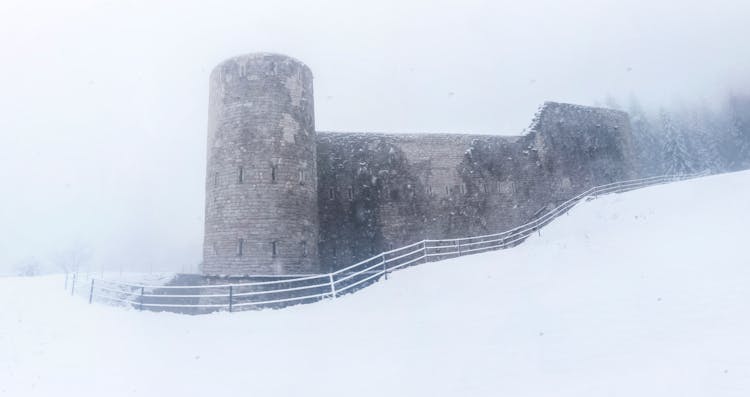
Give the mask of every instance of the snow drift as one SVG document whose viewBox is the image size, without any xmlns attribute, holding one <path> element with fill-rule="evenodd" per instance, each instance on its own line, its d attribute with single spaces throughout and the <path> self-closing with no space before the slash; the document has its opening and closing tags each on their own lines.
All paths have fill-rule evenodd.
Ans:
<svg viewBox="0 0 750 397">
<path fill-rule="evenodd" d="M 542 396 L 744 396 L 750 394 L 750 262 L 746 253 L 750 200 L 750 171 L 674 183 L 606 197 L 580 205 L 517 248 L 418 266 L 392 274 L 391 278 L 347 297 L 279 310 L 190 316 L 136 311 L 94 304 L 65 295 L 61 276 L 0 279 L 0 395 L 17 396 L 223 395 L 310 396 L 457 396 Z"/>
</svg>

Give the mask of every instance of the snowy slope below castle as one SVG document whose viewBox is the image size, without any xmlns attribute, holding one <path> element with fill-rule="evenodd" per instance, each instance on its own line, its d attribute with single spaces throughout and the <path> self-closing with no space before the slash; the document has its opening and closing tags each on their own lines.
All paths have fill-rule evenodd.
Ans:
<svg viewBox="0 0 750 397">
<path fill-rule="evenodd" d="M 286 396 L 742 396 L 750 395 L 750 260 L 747 253 L 750 206 L 750 173 L 746 172 L 653 187 L 620 195 L 611 195 L 581 205 L 515 249 L 420 266 L 395 273 L 390 280 L 337 300 L 276 311 L 225 313 L 193 317 L 118 309 L 65 296 L 60 277 L 28 278 L 0 278 L 0 395 L 15 396 L 207 396 L 211 395 Z"/>
</svg>

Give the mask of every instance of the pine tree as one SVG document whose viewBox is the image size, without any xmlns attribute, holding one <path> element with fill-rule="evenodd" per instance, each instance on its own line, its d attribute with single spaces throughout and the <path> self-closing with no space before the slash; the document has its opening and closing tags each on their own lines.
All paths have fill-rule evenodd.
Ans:
<svg viewBox="0 0 750 397">
<path fill-rule="evenodd" d="M 719 148 L 721 137 L 721 129 L 714 121 L 714 117 L 705 105 L 697 107 L 693 107 L 686 110 L 680 119 L 684 122 L 683 134 L 688 138 L 686 143 L 688 152 L 690 153 L 689 158 L 693 158 L 693 171 L 704 170 L 714 173 L 722 172 L 725 168 L 725 162 L 721 155 Z"/>
<path fill-rule="evenodd" d="M 631 97 L 628 112 L 630 116 L 631 124 L 631 129 L 633 136 L 633 145 L 638 162 L 638 166 L 642 175 L 647 176 L 656 175 L 662 172 L 662 159 L 661 152 L 663 145 L 654 132 L 652 124 L 647 115 L 638 101 L 635 97 Z"/>
<path fill-rule="evenodd" d="M 729 124 L 728 129 L 731 169 L 738 170 L 750 168 L 750 95 L 745 97 L 733 95 L 729 101 L 728 118 Z"/>
<path fill-rule="evenodd" d="M 687 149 L 684 135 L 676 127 L 671 117 L 663 108 L 660 112 L 660 117 L 661 127 L 666 141 L 663 149 L 664 163 L 664 173 L 670 175 L 680 175 L 690 173 L 694 171 L 694 166 Z"/>
</svg>

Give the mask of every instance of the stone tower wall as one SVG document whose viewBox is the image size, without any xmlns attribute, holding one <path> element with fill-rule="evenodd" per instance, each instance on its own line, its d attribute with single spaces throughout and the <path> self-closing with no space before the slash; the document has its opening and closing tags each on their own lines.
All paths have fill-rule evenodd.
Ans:
<svg viewBox="0 0 750 397">
<path fill-rule="evenodd" d="M 303 63 L 289 57 L 272 54 L 255 54 L 230 59 L 217 66 L 211 74 L 210 81 L 204 252 L 203 273 L 210 275 L 305 274 L 319 272 L 318 261 L 317 164 L 314 123 L 312 73 Z"/>
</svg>

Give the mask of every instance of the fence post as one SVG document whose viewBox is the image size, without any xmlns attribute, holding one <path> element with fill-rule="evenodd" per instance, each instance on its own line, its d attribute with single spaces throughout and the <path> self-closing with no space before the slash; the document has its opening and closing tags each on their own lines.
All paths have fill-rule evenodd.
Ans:
<svg viewBox="0 0 750 397">
<path fill-rule="evenodd" d="M 75 291 L 75 286 L 77 277 L 77 273 L 75 273 L 73 274 L 72 285 L 71 292 L 71 296 L 73 296 Z"/>
<path fill-rule="evenodd" d="M 537 225 L 536 227 L 537 227 L 538 236 L 540 237 L 541 235 L 541 229 L 543 226 L 539 220 L 536 221 Z"/>
<path fill-rule="evenodd" d="M 233 310 L 233 287 L 231 284 L 229 287 L 229 312 L 232 312 Z"/>
<path fill-rule="evenodd" d="M 332 273 L 329 273 L 329 279 L 332 296 L 332 298 L 336 298 L 337 297 Z"/>
<path fill-rule="evenodd" d="M 142 285 L 140 293 L 139 307 L 139 309 L 141 312 L 143 308 L 144 298 L 144 288 Z"/>
<path fill-rule="evenodd" d="M 381 254 L 383 271 L 384 272 L 385 280 L 389 280 L 388 279 L 387 265 L 385 259 L 385 253 Z"/>
<path fill-rule="evenodd" d="M 95 279 L 92 278 L 91 282 L 89 298 L 89 304 L 93 303 L 92 302 L 93 297 L 94 285 Z"/>
<path fill-rule="evenodd" d="M 460 239 L 455 240 L 457 241 L 458 249 L 458 256 L 461 256 L 462 255 L 461 248 L 461 243 Z"/>
<path fill-rule="evenodd" d="M 424 240 L 422 241 L 423 249 L 423 254 L 425 264 L 427 261 L 428 263 L 428 258 L 426 248 L 426 241 Z"/>
</svg>

